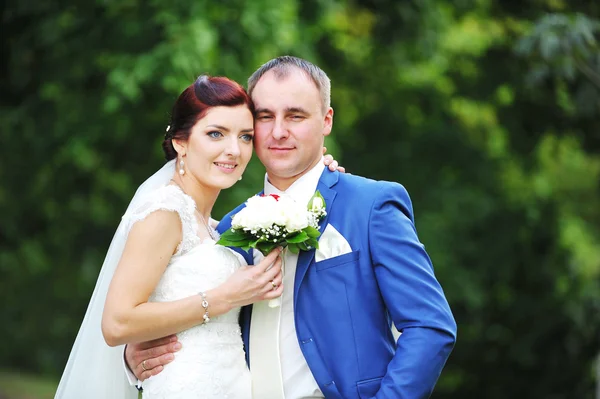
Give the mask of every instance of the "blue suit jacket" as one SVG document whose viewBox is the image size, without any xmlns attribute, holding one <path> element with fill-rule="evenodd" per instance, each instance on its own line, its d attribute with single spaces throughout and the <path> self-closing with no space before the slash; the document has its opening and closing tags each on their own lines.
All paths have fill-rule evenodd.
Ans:
<svg viewBox="0 0 600 399">
<path fill-rule="evenodd" d="M 406 190 L 400 184 L 373 180 L 332 171 L 325 168 L 317 187 L 326 201 L 327 216 L 320 223 L 321 233 L 329 222 L 346 238 L 354 252 L 318 262 L 314 261 L 315 250 L 300 253 L 296 271 L 294 290 L 294 312 L 297 336 L 301 349 L 315 379 L 326 398 L 428 398 L 456 341 L 456 325 L 441 287 L 435 277 L 431 261 L 416 234 L 411 202 Z M 250 305 L 243 309 L 240 317 L 247 356 L 251 309 Z M 218 230 L 223 231 L 230 227 L 231 216 L 243 208 L 243 204 L 223 218 Z M 391 330 L 391 322 L 402 334 L 396 343 Z M 252 254 L 241 252 L 252 265 Z"/>
</svg>

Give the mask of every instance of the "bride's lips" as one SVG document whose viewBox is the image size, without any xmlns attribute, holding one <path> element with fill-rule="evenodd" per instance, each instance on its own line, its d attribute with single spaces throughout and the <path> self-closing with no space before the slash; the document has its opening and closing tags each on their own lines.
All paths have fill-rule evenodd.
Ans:
<svg viewBox="0 0 600 399">
<path fill-rule="evenodd" d="M 233 173 L 237 167 L 237 163 L 231 162 L 214 162 L 213 164 L 220 170 L 225 173 Z"/>
</svg>

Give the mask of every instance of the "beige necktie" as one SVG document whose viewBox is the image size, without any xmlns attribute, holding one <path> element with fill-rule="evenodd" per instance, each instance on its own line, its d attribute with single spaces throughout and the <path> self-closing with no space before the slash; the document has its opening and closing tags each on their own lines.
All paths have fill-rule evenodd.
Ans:
<svg viewBox="0 0 600 399">
<path fill-rule="evenodd" d="M 279 337 L 281 314 L 281 306 L 273 308 L 268 306 L 268 301 L 262 301 L 254 304 L 252 311 L 249 342 L 250 358 L 250 367 L 252 379 L 252 397 L 258 399 L 284 399 L 284 394 L 280 360 L 279 343 Z"/>
</svg>

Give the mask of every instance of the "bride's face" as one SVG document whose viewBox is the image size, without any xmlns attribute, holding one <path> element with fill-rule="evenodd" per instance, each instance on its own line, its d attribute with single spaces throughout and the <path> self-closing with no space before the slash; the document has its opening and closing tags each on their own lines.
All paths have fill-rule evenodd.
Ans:
<svg viewBox="0 0 600 399">
<path fill-rule="evenodd" d="M 237 182 L 244 171 L 252 155 L 253 145 L 253 117 L 247 106 L 241 105 L 232 107 L 220 106 L 209 109 L 205 116 L 194 125 L 189 138 L 187 142 L 178 142 L 176 148 L 180 156 L 185 153 L 184 161 L 186 174 L 188 174 L 203 186 L 221 189 L 228 188 Z"/>
</svg>

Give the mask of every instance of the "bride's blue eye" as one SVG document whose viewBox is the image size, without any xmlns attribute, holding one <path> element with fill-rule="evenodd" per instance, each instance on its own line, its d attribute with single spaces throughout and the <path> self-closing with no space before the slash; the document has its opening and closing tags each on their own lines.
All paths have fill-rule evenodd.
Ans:
<svg viewBox="0 0 600 399">
<path fill-rule="evenodd" d="M 246 142 L 252 142 L 253 140 L 253 135 L 251 134 L 245 134 L 240 136 L 241 139 Z"/>
<path fill-rule="evenodd" d="M 217 131 L 210 131 L 212 132 L 208 132 L 207 135 L 212 138 L 218 138 L 223 137 L 223 134 L 221 132 Z"/>
</svg>

